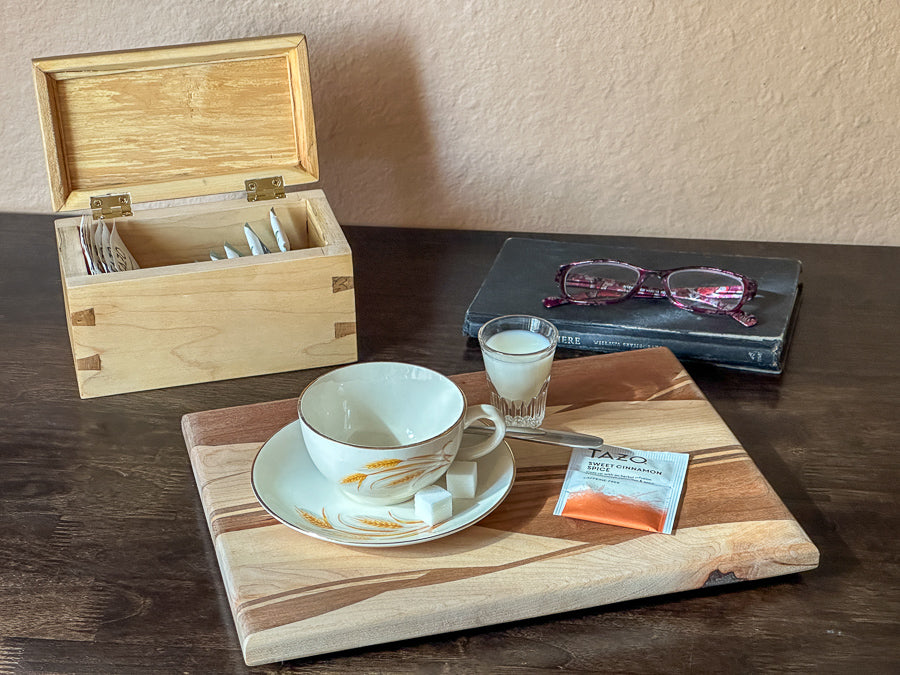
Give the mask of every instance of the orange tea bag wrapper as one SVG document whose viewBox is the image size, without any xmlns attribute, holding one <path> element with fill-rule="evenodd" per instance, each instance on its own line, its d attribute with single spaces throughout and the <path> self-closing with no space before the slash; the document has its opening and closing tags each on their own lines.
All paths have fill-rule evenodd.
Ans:
<svg viewBox="0 0 900 675">
<path fill-rule="evenodd" d="M 560 496 L 553 513 L 557 515 L 671 535 L 682 492 L 689 456 L 682 453 L 634 450 L 605 444 L 595 449 L 575 448 L 572 453 Z"/>
</svg>

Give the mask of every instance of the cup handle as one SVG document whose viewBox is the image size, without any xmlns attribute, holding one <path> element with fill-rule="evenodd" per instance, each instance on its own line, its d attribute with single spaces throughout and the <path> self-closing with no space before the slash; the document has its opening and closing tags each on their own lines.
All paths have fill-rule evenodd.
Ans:
<svg viewBox="0 0 900 675">
<path fill-rule="evenodd" d="M 476 421 L 482 419 L 488 419 L 493 422 L 494 432 L 489 438 L 479 443 L 460 450 L 457 459 L 468 461 L 480 458 L 492 451 L 502 442 L 506 432 L 506 425 L 503 417 L 494 406 L 485 404 L 469 406 L 466 410 L 463 425 L 464 429 L 469 427 Z"/>
</svg>

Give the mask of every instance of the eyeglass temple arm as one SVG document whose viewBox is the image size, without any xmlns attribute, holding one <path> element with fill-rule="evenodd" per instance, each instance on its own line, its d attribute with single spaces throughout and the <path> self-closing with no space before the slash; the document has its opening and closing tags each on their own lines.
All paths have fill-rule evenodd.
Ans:
<svg viewBox="0 0 900 675">
<path fill-rule="evenodd" d="M 542 303 L 545 308 L 551 308 L 565 304 L 569 304 L 570 300 L 566 298 L 560 297 L 547 297 L 543 299 Z"/>
<path fill-rule="evenodd" d="M 757 318 L 740 310 L 728 313 L 729 317 L 730 316 L 742 325 L 746 327 L 751 327 L 757 324 L 758 322 Z"/>
</svg>

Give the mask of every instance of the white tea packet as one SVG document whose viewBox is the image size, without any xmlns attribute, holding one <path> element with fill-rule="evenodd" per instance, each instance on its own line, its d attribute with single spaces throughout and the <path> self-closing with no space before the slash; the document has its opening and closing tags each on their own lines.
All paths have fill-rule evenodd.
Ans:
<svg viewBox="0 0 900 675">
<path fill-rule="evenodd" d="M 271 253 L 268 248 L 250 226 L 249 223 L 245 223 L 244 227 L 244 231 L 252 256 Z"/>
<path fill-rule="evenodd" d="M 224 250 L 227 258 L 230 259 L 242 257 L 241 253 L 239 252 L 226 241 L 224 244 Z"/>
<path fill-rule="evenodd" d="M 290 244 L 281 226 L 281 224 L 273 208 L 271 208 L 269 213 L 270 221 L 270 225 L 276 240 L 278 247 L 281 252 L 286 252 L 290 250 Z"/>
<path fill-rule="evenodd" d="M 80 242 L 87 270 L 90 275 L 98 274 L 102 272 L 96 259 L 96 250 L 93 243 L 93 237 L 91 227 L 91 221 L 87 215 L 83 215 L 79 227 Z"/>
<path fill-rule="evenodd" d="M 101 272 L 105 273 L 110 271 L 107 265 L 103 249 L 102 238 L 102 227 L 99 221 L 92 226 L 91 238 L 96 255 L 95 259 Z"/>
<path fill-rule="evenodd" d="M 101 241 L 102 253 L 108 272 L 116 272 L 118 269 L 112 249 L 110 241 L 110 231 L 104 220 L 100 220 L 98 226 L 101 232 Z"/>
<path fill-rule="evenodd" d="M 574 448 L 554 514 L 574 518 L 643 530 L 671 534 L 683 488 L 689 457 L 686 453 L 635 450 L 605 444 L 595 449 Z"/>
<path fill-rule="evenodd" d="M 114 220 L 112 231 L 110 235 L 110 246 L 114 262 L 118 271 L 126 271 L 140 269 L 139 265 L 124 243 L 117 231 L 115 222 Z"/>
</svg>

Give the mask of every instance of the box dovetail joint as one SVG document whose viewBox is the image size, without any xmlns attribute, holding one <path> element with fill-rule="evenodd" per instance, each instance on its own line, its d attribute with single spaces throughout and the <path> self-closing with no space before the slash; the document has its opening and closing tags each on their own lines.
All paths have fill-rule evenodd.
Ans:
<svg viewBox="0 0 900 675">
<path fill-rule="evenodd" d="M 76 359 L 76 369 L 79 371 L 97 371 L 101 370 L 101 360 L 99 354 L 95 354 L 88 357 Z"/>
<path fill-rule="evenodd" d="M 356 331 L 356 322 L 338 322 L 334 324 L 334 335 L 337 340 L 348 336 L 355 335 Z"/>
<path fill-rule="evenodd" d="M 96 319 L 93 307 L 75 312 L 71 316 L 71 326 L 96 326 Z"/>
<path fill-rule="evenodd" d="M 333 293 L 351 290 L 354 288 L 354 280 L 352 276 L 340 276 L 336 277 L 332 277 L 332 289 Z"/>
</svg>

